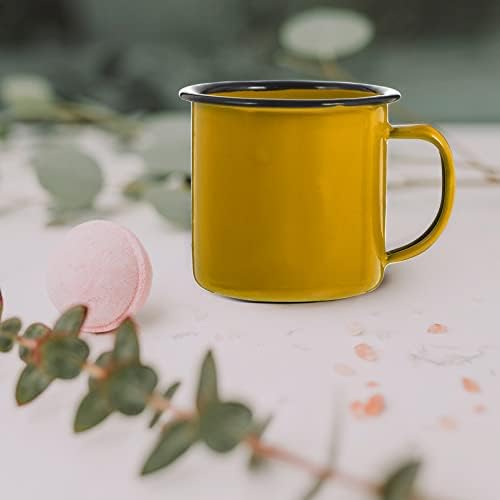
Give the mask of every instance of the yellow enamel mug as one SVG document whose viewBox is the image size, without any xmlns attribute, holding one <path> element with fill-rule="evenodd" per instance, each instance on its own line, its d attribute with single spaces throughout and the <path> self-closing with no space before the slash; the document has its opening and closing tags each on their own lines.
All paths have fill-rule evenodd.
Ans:
<svg viewBox="0 0 500 500">
<path fill-rule="evenodd" d="M 375 85 L 327 81 L 250 81 L 209 83 L 190 86 L 180 90 L 180 98 L 192 102 L 192 150 L 193 262 L 195 279 L 203 288 L 226 296 L 253 301 L 288 302 L 317 301 L 344 298 L 371 291 L 381 283 L 386 265 L 414 257 L 429 248 L 441 234 L 450 216 L 454 194 L 454 170 L 451 150 L 442 134 L 430 125 L 391 125 L 388 120 L 388 105 L 401 97 L 399 91 Z M 413 242 L 388 252 L 385 245 L 386 181 L 386 152 L 388 139 L 420 139 L 436 145 L 441 158 L 442 176 L 442 199 L 437 215 L 429 228 Z"/>
</svg>

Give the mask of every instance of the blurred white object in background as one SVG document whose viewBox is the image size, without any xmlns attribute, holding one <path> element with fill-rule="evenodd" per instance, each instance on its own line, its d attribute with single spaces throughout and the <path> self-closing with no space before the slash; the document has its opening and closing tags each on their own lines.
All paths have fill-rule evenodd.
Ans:
<svg viewBox="0 0 500 500">
<path fill-rule="evenodd" d="M 280 33 L 280 40 L 283 47 L 289 51 L 301 57 L 323 60 L 333 60 L 356 52 L 368 45 L 374 37 L 375 30 L 372 22 L 365 16 L 352 10 L 326 7 L 320 7 L 305 11 L 287 20 L 282 26 Z"/>
</svg>

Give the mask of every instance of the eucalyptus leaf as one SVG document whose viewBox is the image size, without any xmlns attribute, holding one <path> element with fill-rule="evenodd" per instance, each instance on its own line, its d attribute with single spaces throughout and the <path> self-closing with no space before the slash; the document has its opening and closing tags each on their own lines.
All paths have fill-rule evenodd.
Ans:
<svg viewBox="0 0 500 500">
<path fill-rule="evenodd" d="M 53 105 L 55 96 L 51 85 L 49 81 L 37 75 L 25 74 L 14 74 L 2 79 L 0 83 L 0 98 L 2 102 L 10 111 L 16 119 L 25 120 L 38 120 L 52 117 L 54 113 L 54 109 Z"/>
<path fill-rule="evenodd" d="M 96 197 L 103 187 L 103 172 L 96 161 L 75 147 L 68 145 L 47 145 L 37 151 L 32 160 L 39 182 L 52 196 L 56 207 L 70 209 L 86 209 L 91 207 Z"/>
<path fill-rule="evenodd" d="M 117 370 L 111 375 L 108 382 L 109 386 L 109 396 L 112 407 L 125 415 L 138 415 L 143 411 L 157 383 L 157 374 L 149 367 L 141 365 L 132 365 Z"/>
<path fill-rule="evenodd" d="M 175 172 L 179 173 L 190 174 L 191 168 L 190 163 L 189 144 L 180 151 L 178 146 L 171 145 L 167 142 L 158 143 L 151 146 L 142 151 L 142 157 L 147 171 L 152 174 L 157 175 L 167 173 Z M 187 136 L 189 139 L 189 132 Z"/>
<path fill-rule="evenodd" d="M 15 393 L 16 400 L 19 406 L 30 402 L 40 395 L 50 384 L 54 378 L 48 375 L 36 366 L 32 364 L 27 364 L 23 370 L 17 382 Z"/>
<path fill-rule="evenodd" d="M 76 433 L 82 432 L 91 429 L 106 419 L 113 411 L 113 409 L 105 395 L 98 391 L 89 391 L 80 404 L 76 413 L 73 428 Z"/>
<path fill-rule="evenodd" d="M 9 352 L 12 348 L 14 344 L 15 339 L 21 329 L 22 325 L 20 318 L 10 318 L 0 323 L 0 352 Z"/>
<path fill-rule="evenodd" d="M 153 115 L 145 121 L 141 152 L 147 172 L 153 174 L 158 174 L 176 172 L 190 175 L 191 153 L 190 155 L 191 125 L 190 113 L 182 112 L 170 112 Z"/>
<path fill-rule="evenodd" d="M 159 214 L 163 217 L 181 228 L 189 228 L 191 225 L 191 193 L 189 189 L 183 188 L 173 189 L 165 185 L 159 185 L 148 190 L 145 195 L 145 199 L 150 202 Z"/>
<path fill-rule="evenodd" d="M 187 451 L 199 438 L 199 431 L 196 421 L 174 421 L 166 427 L 161 434 L 158 442 L 142 468 L 141 474 L 146 475 L 166 467 L 172 463 Z"/>
<path fill-rule="evenodd" d="M 331 60 L 354 53 L 365 47 L 374 37 L 374 24 L 365 16 L 352 10 L 329 7 L 316 7 L 298 14 L 288 19 L 280 29 L 280 41 L 285 49 L 299 56 L 316 60 Z"/>
<path fill-rule="evenodd" d="M 121 323 L 115 332 L 115 340 L 113 352 L 113 360 L 120 363 L 139 363 L 140 350 L 136 326 L 132 319 L 128 318 Z"/>
<path fill-rule="evenodd" d="M 381 500 L 411 500 L 414 496 L 414 486 L 421 465 L 419 461 L 412 460 L 399 467 L 393 472 L 389 476 L 384 483 L 382 487 L 380 496 Z"/>
<path fill-rule="evenodd" d="M 22 336 L 22 338 L 33 340 L 38 340 L 47 335 L 51 332 L 49 327 L 41 323 L 33 323 L 27 328 Z M 19 351 L 19 355 L 21 359 L 27 363 L 30 362 L 31 354 L 31 350 L 23 346 L 20 346 Z"/>
<path fill-rule="evenodd" d="M 230 451 L 236 447 L 251 431 L 253 423 L 251 410 L 243 404 L 236 402 L 216 402 L 208 405 L 200 417 L 200 431 L 201 437 L 208 447 L 219 453 L 225 453 Z"/>
<path fill-rule="evenodd" d="M 163 396 L 166 400 L 170 401 L 174 396 L 181 384 L 178 380 L 168 387 L 166 391 L 164 392 Z M 148 427 L 150 428 L 154 427 L 163 413 L 164 412 L 159 410 L 154 413 L 154 414 L 150 422 Z"/>
<path fill-rule="evenodd" d="M 78 336 L 80 332 L 88 312 L 88 307 L 81 305 L 76 305 L 64 312 L 58 319 L 53 328 L 53 333 L 58 334 L 74 336 Z"/>
<path fill-rule="evenodd" d="M 41 367 L 45 373 L 54 378 L 67 379 L 71 379 L 77 377 L 80 373 L 85 362 L 89 354 L 89 347 L 84 341 L 76 337 L 58 335 L 54 335 L 42 344 L 40 349 L 41 357 Z"/>
<path fill-rule="evenodd" d="M 202 413 L 209 404 L 219 402 L 218 384 L 217 371 L 214 357 L 212 351 L 208 351 L 203 359 L 199 377 L 196 399 L 196 406 L 199 413 Z"/>
</svg>

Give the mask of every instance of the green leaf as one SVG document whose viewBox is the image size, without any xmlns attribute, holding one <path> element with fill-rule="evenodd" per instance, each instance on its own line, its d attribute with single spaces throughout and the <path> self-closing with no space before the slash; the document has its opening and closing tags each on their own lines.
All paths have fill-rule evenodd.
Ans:
<svg viewBox="0 0 500 500">
<path fill-rule="evenodd" d="M 157 375 L 150 367 L 142 365 L 132 365 L 117 370 L 111 375 L 108 382 L 110 402 L 115 409 L 126 415 L 137 415 L 143 411 L 157 383 Z"/>
<path fill-rule="evenodd" d="M 164 429 L 155 447 L 142 468 L 141 474 L 146 475 L 168 466 L 187 451 L 199 438 L 199 432 L 197 424 L 192 421 L 183 421 L 174 421 Z"/>
<path fill-rule="evenodd" d="M 383 500 L 411 500 L 414 495 L 414 486 L 420 466 L 421 466 L 420 462 L 412 460 L 399 467 L 393 472 L 389 476 L 382 487 L 380 497 Z"/>
<path fill-rule="evenodd" d="M 42 344 L 40 349 L 41 357 L 41 367 L 45 373 L 54 378 L 67 379 L 72 379 L 79 375 L 84 364 L 89 354 L 89 347 L 84 341 L 76 337 L 71 337 L 58 335 L 54 335 Z"/>
<path fill-rule="evenodd" d="M 272 416 L 268 416 L 268 417 L 258 422 L 254 422 L 253 427 L 249 433 L 259 439 L 260 439 L 264 433 L 267 429 L 269 425 L 272 420 Z M 260 468 L 265 463 L 265 459 L 259 455 L 252 453 L 248 462 L 248 467 L 253 470 Z"/>
<path fill-rule="evenodd" d="M 149 173 L 158 174 L 176 172 L 184 174 L 190 174 L 191 164 L 190 144 L 191 136 L 191 121 L 189 113 L 183 112 L 169 112 L 158 114 L 145 118 L 144 123 L 144 135 L 143 140 L 144 146 L 141 151 L 146 169 Z"/>
<path fill-rule="evenodd" d="M 0 323 L 0 352 L 9 352 L 12 348 L 14 344 L 15 339 L 20 331 L 22 325 L 19 318 L 10 318 Z"/>
<path fill-rule="evenodd" d="M 47 145 L 39 150 L 32 161 L 40 184 L 51 194 L 57 206 L 69 209 L 85 209 L 90 207 L 103 186 L 103 175 L 101 169 L 96 161 L 74 147 L 67 145 Z"/>
<path fill-rule="evenodd" d="M 54 93 L 50 82 L 44 78 L 37 75 L 25 74 L 15 74 L 2 79 L 0 86 L 0 97 L 3 103 L 13 114 L 17 119 L 24 120 L 37 120 L 53 116 L 53 109 Z"/>
<path fill-rule="evenodd" d="M 190 190 L 184 187 L 173 189 L 166 185 L 160 185 L 150 188 L 145 195 L 145 199 L 150 202 L 159 214 L 166 219 L 181 228 L 191 228 L 191 194 Z"/>
<path fill-rule="evenodd" d="M 113 410 L 108 400 L 105 395 L 98 391 L 89 391 L 79 405 L 75 418 L 73 428 L 76 433 L 82 432 L 90 429 L 97 425 L 107 418 L 113 411 Z"/>
<path fill-rule="evenodd" d="M 252 413 L 250 409 L 242 404 L 237 402 L 215 402 L 206 407 L 200 418 L 200 429 L 201 437 L 206 444 L 213 450 L 220 453 L 230 452 L 236 445 L 249 434 L 252 428 Z"/>
<path fill-rule="evenodd" d="M 83 305 L 77 305 L 64 312 L 57 320 L 53 328 L 53 334 L 61 334 L 65 335 L 78 336 L 80 332 L 88 312 L 88 308 Z"/>
<path fill-rule="evenodd" d="M 140 351 L 137 333 L 136 326 L 132 319 L 129 318 L 123 321 L 115 332 L 115 340 L 113 352 L 113 357 L 116 362 L 123 363 L 139 363 Z"/>
<path fill-rule="evenodd" d="M 211 351 L 208 351 L 203 360 L 200 372 L 196 400 L 196 406 L 199 412 L 201 413 L 207 405 L 219 401 L 217 374 L 215 360 Z"/>
<path fill-rule="evenodd" d="M 175 394 L 181 383 L 178 381 L 176 381 L 168 387 L 166 391 L 164 392 L 163 397 L 169 401 L 172 399 Z M 160 411 L 156 411 L 151 420 L 148 427 L 151 428 L 155 425 L 163 413 L 163 411 L 158 410 Z"/>
<path fill-rule="evenodd" d="M 32 401 L 38 396 L 49 386 L 54 377 L 50 377 L 36 366 L 31 364 L 26 366 L 25 366 L 17 382 L 15 395 L 18 405 L 23 405 Z"/>
<path fill-rule="evenodd" d="M 38 340 L 47 335 L 51 332 L 50 328 L 45 325 L 41 323 L 33 323 L 27 328 L 22 337 L 27 339 Z M 21 359 L 27 363 L 30 362 L 31 354 L 31 350 L 25 347 L 20 346 L 19 351 L 19 355 Z"/>
</svg>

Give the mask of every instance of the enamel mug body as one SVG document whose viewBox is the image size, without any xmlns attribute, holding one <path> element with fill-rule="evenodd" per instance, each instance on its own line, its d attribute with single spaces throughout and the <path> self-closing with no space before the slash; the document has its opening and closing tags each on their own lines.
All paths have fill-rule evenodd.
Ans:
<svg viewBox="0 0 500 500">
<path fill-rule="evenodd" d="M 203 288 L 230 297 L 258 301 L 294 302 L 339 299 L 371 291 L 381 283 L 386 265 L 416 256 L 431 246 L 442 232 L 451 213 L 454 191 L 454 175 L 452 154 L 443 135 L 430 125 L 391 125 L 388 120 L 388 105 L 400 97 L 399 92 L 385 87 L 341 82 L 289 81 L 255 81 L 251 82 L 223 82 L 194 85 L 181 90 L 180 97 L 192 102 L 192 197 L 193 263 L 195 279 Z M 442 199 L 437 215 L 428 230 L 414 241 L 397 249 L 386 251 L 385 237 L 387 145 L 388 139 L 423 139 L 435 145 L 440 153 L 442 174 Z"/>
</svg>

